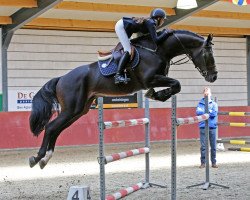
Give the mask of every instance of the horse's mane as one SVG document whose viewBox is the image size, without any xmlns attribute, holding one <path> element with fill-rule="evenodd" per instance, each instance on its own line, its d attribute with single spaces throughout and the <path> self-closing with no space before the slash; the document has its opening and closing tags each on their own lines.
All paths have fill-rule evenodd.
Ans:
<svg viewBox="0 0 250 200">
<path fill-rule="evenodd" d="M 195 37 L 197 37 L 204 40 L 205 39 L 201 36 L 193 32 L 186 30 L 175 30 L 174 33 L 175 33 L 179 34 L 177 33 L 182 34 L 191 35 Z"/>
<path fill-rule="evenodd" d="M 193 32 L 186 30 L 174 30 L 174 33 L 177 34 L 184 34 L 189 35 L 194 37 L 198 37 L 198 38 L 203 40 L 205 39 L 201 36 Z M 151 41 L 152 39 L 150 35 L 151 34 L 146 34 L 141 36 L 140 36 L 131 40 L 131 42 L 135 44 L 145 40 L 149 41 L 147 40 Z M 162 32 L 160 31 L 156 33 L 158 33 L 158 34 Z"/>
</svg>

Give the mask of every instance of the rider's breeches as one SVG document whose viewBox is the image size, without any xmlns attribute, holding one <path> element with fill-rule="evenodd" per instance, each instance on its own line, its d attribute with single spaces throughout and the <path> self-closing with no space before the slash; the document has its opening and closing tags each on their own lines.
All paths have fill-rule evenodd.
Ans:
<svg viewBox="0 0 250 200">
<path fill-rule="evenodd" d="M 116 23 L 115 27 L 115 31 L 124 49 L 124 51 L 128 51 L 129 53 L 130 54 L 131 54 L 131 50 L 130 41 L 124 28 L 123 20 L 121 19 Z"/>
</svg>

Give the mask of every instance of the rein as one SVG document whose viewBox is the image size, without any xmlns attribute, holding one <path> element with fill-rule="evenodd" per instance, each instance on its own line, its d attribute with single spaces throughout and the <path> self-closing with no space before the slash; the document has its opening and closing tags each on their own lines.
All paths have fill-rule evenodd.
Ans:
<svg viewBox="0 0 250 200">
<path fill-rule="evenodd" d="M 182 43 L 178 36 L 177 35 L 173 33 L 174 36 L 178 41 L 181 45 L 185 53 L 186 57 L 183 58 L 178 60 L 175 62 L 173 62 L 171 61 L 170 65 L 179 65 L 187 63 L 189 60 L 193 61 L 193 59 L 188 53 L 188 51 Z M 205 77 L 206 75 L 207 77 L 208 71 L 202 70 L 198 67 L 195 66 L 195 67 L 199 72 L 201 75 Z M 188 60 L 181 63 L 178 63 L 185 59 L 188 58 Z M 200 54 L 202 52 L 201 50 Z M 196 56 L 197 57 L 199 54 Z"/>
<path fill-rule="evenodd" d="M 174 62 L 172 60 L 170 61 L 170 65 L 181 65 L 186 63 L 189 62 L 190 59 L 188 58 L 188 56 L 185 56 L 185 57 Z M 183 60 L 187 58 L 189 59 L 183 62 L 181 62 Z M 181 62 L 181 63 L 180 62 Z"/>
<path fill-rule="evenodd" d="M 155 48 L 157 49 L 151 49 L 137 44 L 132 44 L 135 46 L 146 50 L 151 52 L 156 53 L 158 49 L 158 47 Z"/>
<path fill-rule="evenodd" d="M 185 48 L 185 47 L 179 38 L 174 32 L 173 34 L 175 38 L 176 38 L 183 49 L 185 53 L 186 56 L 185 57 L 178 60 L 174 62 L 171 59 L 170 64 L 171 65 L 181 65 L 186 63 L 190 61 L 190 60 L 193 61 L 193 59 L 188 53 L 188 49 Z M 135 46 L 145 50 L 149 51 L 153 53 L 156 53 L 158 49 L 158 45 L 155 49 L 148 48 L 141 45 L 136 44 L 132 44 Z M 199 72 L 202 76 L 207 76 L 208 72 L 208 71 L 201 70 L 200 68 L 195 66 L 195 67 Z M 197 57 L 199 55 L 198 53 Z M 185 60 L 186 59 L 188 60 Z M 183 61 L 184 60 L 186 61 Z"/>
<path fill-rule="evenodd" d="M 192 60 L 192 58 L 188 53 L 188 51 L 182 43 L 178 36 L 177 35 L 173 33 L 174 36 L 178 41 L 181 45 L 184 51 L 185 51 L 185 55 L 186 55 L 184 58 L 180 59 L 175 62 L 173 62 L 172 59 L 170 65 L 179 65 L 187 63 L 189 60 Z M 183 62 L 180 62 L 185 59 L 187 58 L 189 59 Z"/>
</svg>

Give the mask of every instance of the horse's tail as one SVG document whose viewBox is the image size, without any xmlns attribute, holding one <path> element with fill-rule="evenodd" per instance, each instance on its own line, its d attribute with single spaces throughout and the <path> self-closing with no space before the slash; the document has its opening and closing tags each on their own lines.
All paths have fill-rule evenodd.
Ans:
<svg viewBox="0 0 250 200">
<path fill-rule="evenodd" d="M 58 103 L 58 101 L 56 95 L 56 86 L 60 77 L 59 77 L 52 79 L 45 84 L 36 94 L 33 99 L 32 104 L 32 109 L 31 114 L 29 119 L 30 125 L 30 130 L 33 132 L 34 136 L 38 136 L 43 130 L 46 124 L 47 124 L 51 117 L 53 113 L 52 109 L 53 107 L 53 103 Z"/>
</svg>

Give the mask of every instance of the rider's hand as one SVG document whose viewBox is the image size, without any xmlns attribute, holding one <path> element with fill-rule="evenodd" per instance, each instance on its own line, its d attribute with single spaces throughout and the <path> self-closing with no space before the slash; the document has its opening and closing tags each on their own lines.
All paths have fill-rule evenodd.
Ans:
<svg viewBox="0 0 250 200">
<path fill-rule="evenodd" d="M 174 33 L 174 30 L 170 29 L 163 29 L 166 33 L 170 35 Z"/>
</svg>

